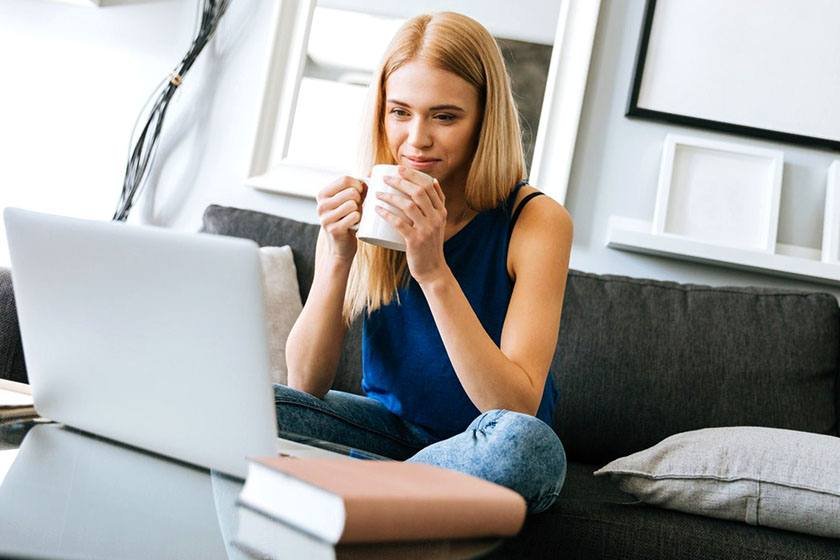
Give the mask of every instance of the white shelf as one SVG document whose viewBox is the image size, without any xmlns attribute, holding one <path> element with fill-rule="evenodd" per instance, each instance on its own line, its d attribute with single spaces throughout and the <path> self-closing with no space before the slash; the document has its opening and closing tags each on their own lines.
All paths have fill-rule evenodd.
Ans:
<svg viewBox="0 0 840 560">
<path fill-rule="evenodd" d="M 840 264 L 822 262 L 819 250 L 805 248 L 788 245 L 777 244 L 775 254 L 765 253 L 730 247 L 719 246 L 701 242 L 670 234 L 653 234 L 651 222 L 615 216 L 611 216 L 609 223 L 606 245 L 611 248 L 699 262 L 710 263 L 722 266 L 761 272 L 769 274 L 834 285 L 840 285 Z"/>
</svg>

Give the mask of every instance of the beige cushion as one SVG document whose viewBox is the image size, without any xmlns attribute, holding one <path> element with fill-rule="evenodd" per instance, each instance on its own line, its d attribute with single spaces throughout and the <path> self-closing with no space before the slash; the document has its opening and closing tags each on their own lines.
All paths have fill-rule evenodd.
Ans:
<svg viewBox="0 0 840 560">
<path fill-rule="evenodd" d="M 647 503 L 680 511 L 823 536 L 840 537 L 840 438 L 798 431 L 757 427 L 730 427 L 705 429 L 677 434 L 646 450 L 615 460 L 595 472 L 595 476 L 608 475 L 619 484 L 620 488 Z"/>
<path fill-rule="evenodd" d="M 302 309 L 295 265 L 291 248 L 287 245 L 282 247 L 262 247 L 260 251 L 265 289 L 265 312 L 269 341 L 271 374 L 274 383 L 287 384 L 287 370 L 285 356 L 285 346 L 290 331 Z"/>
</svg>

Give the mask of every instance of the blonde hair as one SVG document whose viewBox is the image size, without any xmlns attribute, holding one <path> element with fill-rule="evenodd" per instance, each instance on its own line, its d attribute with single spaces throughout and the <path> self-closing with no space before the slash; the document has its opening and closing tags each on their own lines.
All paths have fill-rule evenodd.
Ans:
<svg viewBox="0 0 840 560">
<path fill-rule="evenodd" d="M 527 175 L 518 115 L 511 89 L 510 81 L 499 47 L 492 35 L 478 22 L 464 15 L 452 12 L 417 15 L 405 23 L 394 36 L 372 81 L 368 99 L 366 135 L 362 142 L 360 173 L 367 177 L 373 164 L 397 164 L 388 145 L 384 124 L 385 86 L 390 75 L 408 62 L 418 60 L 459 76 L 477 89 L 483 110 L 477 144 L 468 173 L 465 189 L 466 204 L 474 211 L 494 209 L 506 199 L 515 183 Z M 409 276 L 404 253 L 360 242 L 351 270 L 344 302 L 343 317 L 348 324 L 365 309 L 369 313 L 399 297 L 397 289 L 408 284 Z"/>
</svg>

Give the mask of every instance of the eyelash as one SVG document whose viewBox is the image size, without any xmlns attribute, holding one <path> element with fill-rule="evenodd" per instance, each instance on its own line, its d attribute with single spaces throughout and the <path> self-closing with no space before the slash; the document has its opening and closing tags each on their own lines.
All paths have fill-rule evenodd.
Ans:
<svg viewBox="0 0 840 560">
<path fill-rule="evenodd" d="M 397 117 L 403 117 L 408 115 L 408 113 L 402 109 L 398 108 L 394 108 L 389 112 L 393 115 Z M 457 119 L 454 115 L 446 114 L 440 114 L 435 117 L 444 117 L 442 120 L 445 122 L 451 122 Z"/>
</svg>

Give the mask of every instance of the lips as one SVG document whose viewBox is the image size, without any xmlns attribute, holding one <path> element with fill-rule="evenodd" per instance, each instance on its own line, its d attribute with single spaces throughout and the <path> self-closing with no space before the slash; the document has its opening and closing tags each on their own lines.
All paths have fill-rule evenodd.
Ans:
<svg viewBox="0 0 840 560">
<path fill-rule="evenodd" d="M 416 170 L 427 172 L 431 172 L 441 160 L 430 158 L 416 158 L 405 156 L 404 157 L 406 161 L 405 165 Z"/>
<path fill-rule="evenodd" d="M 439 159 L 433 158 L 427 158 L 416 156 L 402 156 L 409 160 L 421 163 L 424 163 L 428 161 L 440 161 Z"/>
</svg>

